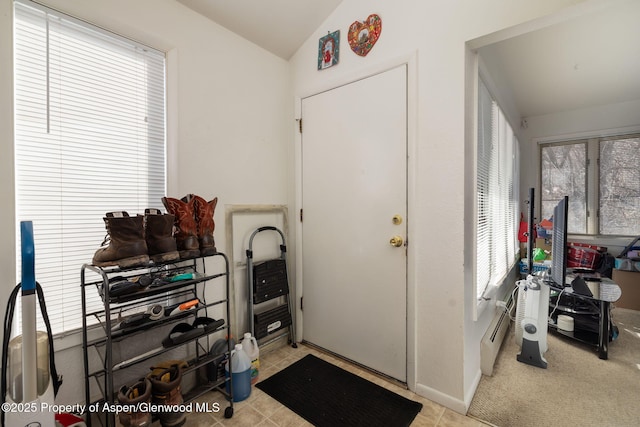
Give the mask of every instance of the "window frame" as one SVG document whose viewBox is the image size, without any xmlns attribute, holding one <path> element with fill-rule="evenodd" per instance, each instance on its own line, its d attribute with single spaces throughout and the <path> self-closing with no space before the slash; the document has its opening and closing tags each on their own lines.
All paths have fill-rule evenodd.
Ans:
<svg viewBox="0 0 640 427">
<path fill-rule="evenodd" d="M 574 235 L 587 234 L 590 227 L 590 215 L 588 201 L 591 198 L 589 192 L 595 187 L 589 182 L 590 152 L 589 139 L 582 138 L 564 141 L 552 142 L 539 145 L 538 150 L 538 178 L 539 197 L 536 206 L 536 217 L 538 222 L 544 217 L 543 208 L 543 178 L 542 169 L 543 157 L 542 152 L 544 148 L 548 148 L 573 145 L 584 145 L 585 163 L 584 162 L 585 174 L 585 212 L 585 227 L 587 233 L 580 233 L 570 232 Z M 556 206 L 561 198 L 547 200 L 552 206 Z M 569 195 L 569 206 L 571 206 L 572 195 Z M 549 219 L 553 212 L 552 207 L 550 214 L 545 217 Z"/>
<path fill-rule="evenodd" d="M 539 194 L 542 194 L 543 183 L 542 168 L 542 151 L 545 147 L 562 145 L 579 144 L 586 144 L 586 189 L 585 193 L 586 201 L 586 233 L 579 233 L 571 232 L 570 235 L 581 240 L 595 240 L 609 244 L 625 246 L 629 238 L 633 238 L 637 234 L 600 234 L 600 212 L 599 208 L 600 198 L 600 145 L 601 141 L 634 138 L 640 138 L 640 128 L 634 127 L 603 132 L 575 135 L 561 139 L 555 138 L 551 140 L 541 139 L 537 141 L 538 148 L 537 153 L 539 161 L 537 170 Z M 542 219 L 542 207 L 540 202 L 536 210 L 537 219 Z"/>
</svg>

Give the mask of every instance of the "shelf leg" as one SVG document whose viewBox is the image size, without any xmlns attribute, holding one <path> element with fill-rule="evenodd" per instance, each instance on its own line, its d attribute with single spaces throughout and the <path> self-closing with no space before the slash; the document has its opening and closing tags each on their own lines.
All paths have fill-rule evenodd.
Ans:
<svg viewBox="0 0 640 427">
<path fill-rule="evenodd" d="M 610 324 L 610 303 L 606 301 L 600 301 L 599 331 L 599 338 L 598 348 L 599 358 L 606 360 L 608 359 L 609 326 Z"/>
</svg>

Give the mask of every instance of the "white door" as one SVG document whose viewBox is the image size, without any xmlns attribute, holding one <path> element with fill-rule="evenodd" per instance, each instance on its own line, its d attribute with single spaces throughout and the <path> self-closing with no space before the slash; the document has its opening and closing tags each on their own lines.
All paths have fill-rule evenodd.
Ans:
<svg viewBox="0 0 640 427">
<path fill-rule="evenodd" d="M 406 246 L 398 240 L 390 243 L 394 235 L 406 240 L 407 172 L 407 69 L 405 65 L 307 98 L 302 99 L 302 177 L 303 339 L 307 341 L 406 383 L 407 288 L 406 271 Z"/>
</svg>

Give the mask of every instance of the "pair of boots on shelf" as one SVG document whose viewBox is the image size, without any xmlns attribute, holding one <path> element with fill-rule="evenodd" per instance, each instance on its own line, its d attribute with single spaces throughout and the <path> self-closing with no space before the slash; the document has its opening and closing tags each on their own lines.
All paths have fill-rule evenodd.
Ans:
<svg viewBox="0 0 640 427">
<path fill-rule="evenodd" d="M 163 196 L 162 201 L 169 213 L 164 215 L 157 209 L 145 209 L 145 215 L 129 216 L 127 212 L 108 212 L 104 218 L 107 235 L 100 248 L 95 252 L 92 263 L 101 267 L 117 265 L 121 268 L 126 268 L 146 265 L 151 260 L 158 263 L 211 255 L 216 252 L 213 234 L 215 227 L 213 216 L 217 202 L 217 197 L 208 203 L 201 197 L 190 194 L 179 200 Z"/>
<path fill-rule="evenodd" d="M 155 209 L 145 209 L 145 215 L 130 216 L 124 211 L 107 213 L 104 219 L 107 235 L 101 246 L 95 253 L 93 259 L 93 264 L 101 267 L 117 265 L 121 268 L 125 268 L 148 264 L 150 259 L 156 262 L 179 260 L 179 255 L 172 233 L 174 219 L 173 215 L 166 215 Z"/>
<path fill-rule="evenodd" d="M 165 409 L 152 412 L 143 410 L 123 412 L 119 413 L 119 420 L 123 427 L 144 427 L 151 426 L 154 413 L 159 420 L 162 427 L 173 427 L 182 426 L 186 421 L 186 413 L 180 411 L 180 407 L 184 403 L 181 391 L 182 367 L 186 364 L 182 363 L 173 363 L 168 366 L 154 367 L 149 375 L 131 386 L 123 386 L 118 393 L 118 400 L 121 405 L 131 405 L 127 408 L 148 408 L 152 403 L 155 408 Z"/>
<path fill-rule="evenodd" d="M 213 234 L 215 229 L 214 214 L 217 203 L 217 197 L 208 202 L 202 197 L 193 194 L 189 194 L 181 199 L 163 197 L 162 201 L 168 212 L 175 216 L 175 237 L 180 257 L 186 259 L 201 256 L 208 256 L 216 253 L 215 243 Z"/>
</svg>

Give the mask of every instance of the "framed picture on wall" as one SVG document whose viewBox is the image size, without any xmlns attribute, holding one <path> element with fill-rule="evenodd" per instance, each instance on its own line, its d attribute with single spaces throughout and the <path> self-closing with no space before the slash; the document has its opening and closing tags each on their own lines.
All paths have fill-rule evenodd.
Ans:
<svg viewBox="0 0 640 427">
<path fill-rule="evenodd" d="M 382 27 L 382 22 L 380 16 L 376 14 L 370 14 L 364 22 L 354 21 L 349 28 L 348 37 L 348 42 L 353 52 L 360 56 L 366 56 L 376 43 L 380 36 Z"/>
<path fill-rule="evenodd" d="M 322 70 L 331 67 L 339 62 L 339 53 L 340 33 L 340 29 L 319 39 L 318 58 L 318 70 Z"/>
</svg>

